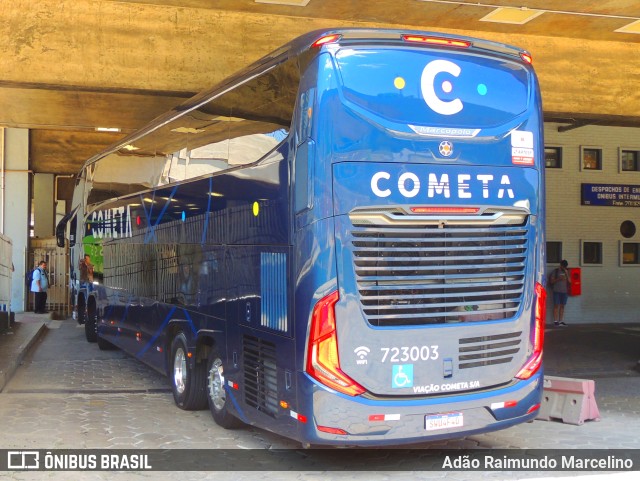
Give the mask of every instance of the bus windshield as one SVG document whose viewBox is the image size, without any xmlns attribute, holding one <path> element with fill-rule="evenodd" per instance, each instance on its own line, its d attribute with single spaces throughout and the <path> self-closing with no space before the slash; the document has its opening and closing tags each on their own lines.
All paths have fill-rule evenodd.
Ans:
<svg viewBox="0 0 640 481">
<path fill-rule="evenodd" d="M 524 66 L 512 61 L 466 54 L 459 51 L 438 51 L 422 49 L 344 48 L 335 53 L 343 84 L 342 91 L 345 100 L 389 122 L 408 125 L 453 125 L 464 128 L 477 128 L 502 125 L 526 111 L 529 99 L 528 95 L 529 75 Z"/>
</svg>

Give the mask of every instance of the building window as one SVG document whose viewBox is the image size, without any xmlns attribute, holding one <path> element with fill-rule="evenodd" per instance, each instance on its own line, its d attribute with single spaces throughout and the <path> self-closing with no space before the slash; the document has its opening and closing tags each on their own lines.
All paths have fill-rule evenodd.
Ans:
<svg viewBox="0 0 640 481">
<path fill-rule="evenodd" d="M 621 265 L 640 265 L 640 244 L 638 243 L 622 242 L 621 255 Z"/>
<path fill-rule="evenodd" d="M 620 149 L 620 171 L 638 171 L 640 166 L 638 161 L 639 159 L 639 151 L 635 150 Z"/>
<path fill-rule="evenodd" d="M 582 265 L 602 265 L 602 242 L 582 241 Z"/>
<path fill-rule="evenodd" d="M 545 168 L 562 168 L 562 147 L 545 147 Z"/>
<path fill-rule="evenodd" d="M 602 149 L 595 147 L 581 147 L 581 170 L 602 170 Z"/>
<path fill-rule="evenodd" d="M 559 264 L 562 259 L 562 242 L 551 241 L 546 243 L 546 260 L 547 264 Z"/>
</svg>

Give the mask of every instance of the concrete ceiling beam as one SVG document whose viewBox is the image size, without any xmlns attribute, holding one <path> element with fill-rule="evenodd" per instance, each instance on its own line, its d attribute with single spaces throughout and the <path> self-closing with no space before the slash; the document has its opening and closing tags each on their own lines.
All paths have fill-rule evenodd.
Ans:
<svg viewBox="0 0 640 481">
<path fill-rule="evenodd" d="M 48 130 L 45 135 L 32 139 L 32 162 L 44 171 L 75 172 L 85 159 L 117 136 L 102 136 L 91 132 L 94 127 L 119 127 L 123 133 L 135 130 L 195 92 L 209 87 L 293 38 L 314 29 L 345 26 L 420 29 L 479 37 L 519 46 L 531 52 L 541 85 L 545 114 L 559 120 L 571 118 L 640 126 L 640 58 L 637 54 L 639 35 L 612 34 L 614 28 L 629 20 L 598 17 L 544 14 L 526 25 L 505 25 L 477 21 L 491 9 L 465 5 L 397 0 L 392 10 L 382 2 L 330 0 L 310 2 L 309 7 L 297 8 L 259 4 L 249 0 L 124 0 L 14 0 L 0 4 L 0 126 Z M 579 9 L 582 1 L 568 0 L 567 8 Z M 632 4 L 616 0 L 610 8 L 619 9 Z M 504 0 L 515 5 L 529 0 Z M 74 142 L 83 147 L 69 151 Z M 81 139 L 80 132 L 92 134 Z"/>
<path fill-rule="evenodd" d="M 110 89 L 129 89 L 180 92 L 194 92 L 208 87 L 298 35 L 313 29 L 337 25 L 334 20 L 268 15 L 234 11 L 147 4 L 80 0 L 13 0 L 3 4 L 0 14 L 0 44 L 4 45 L 5 55 L 0 56 L 0 82 L 40 84 Z M 542 88 L 545 109 L 591 116 L 605 115 L 638 116 L 640 106 L 640 64 L 636 43 L 630 43 L 491 32 L 482 32 L 483 37 L 520 46 L 532 52 Z M 439 29 L 437 25 L 395 25 L 401 28 Z M 362 22 L 356 26 L 385 26 L 378 23 Z M 478 35 L 478 31 L 458 30 L 460 34 Z"/>
</svg>

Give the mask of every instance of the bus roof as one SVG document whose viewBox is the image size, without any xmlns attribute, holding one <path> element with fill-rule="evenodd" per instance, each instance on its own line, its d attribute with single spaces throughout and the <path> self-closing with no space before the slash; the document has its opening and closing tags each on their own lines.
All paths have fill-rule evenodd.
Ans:
<svg viewBox="0 0 640 481">
<path fill-rule="evenodd" d="M 140 129 L 88 159 L 83 166 L 83 169 L 107 155 L 124 148 L 141 138 L 177 118 L 195 109 L 239 83 L 256 75 L 285 59 L 297 56 L 315 47 L 320 51 L 333 45 L 404 45 L 411 44 L 415 46 L 420 45 L 431 48 L 463 48 L 479 54 L 506 56 L 521 60 L 527 64 L 531 64 L 531 57 L 526 51 L 510 45 L 464 36 L 453 35 L 445 33 L 413 30 L 358 28 L 333 28 L 312 31 L 298 37 L 220 82 L 214 86 L 199 93 L 165 113 L 157 117 Z"/>
</svg>

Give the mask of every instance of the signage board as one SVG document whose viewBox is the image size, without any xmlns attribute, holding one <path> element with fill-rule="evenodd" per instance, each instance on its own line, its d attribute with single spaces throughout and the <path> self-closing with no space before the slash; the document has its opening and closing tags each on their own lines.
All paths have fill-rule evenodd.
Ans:
<svg viewBox="0 0 640 481">
<path fill-rule="evenodd" d="M 583 183 L 581 186 L 581 204 L 591 206 L 605 206 L 628 207 L 640 207 L 640 185 L 612 184 L 593 184 Z"/>
</svg>

